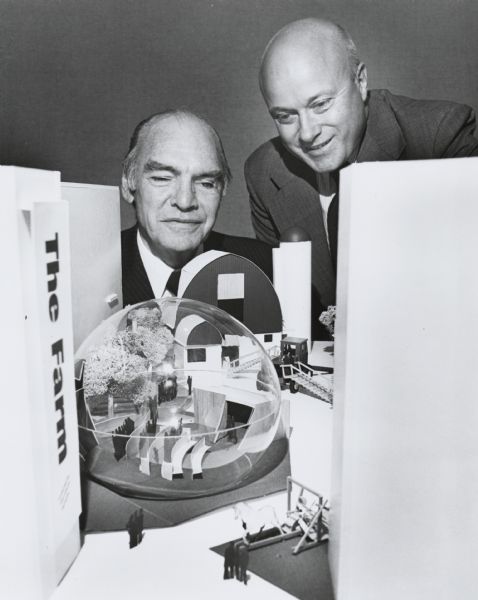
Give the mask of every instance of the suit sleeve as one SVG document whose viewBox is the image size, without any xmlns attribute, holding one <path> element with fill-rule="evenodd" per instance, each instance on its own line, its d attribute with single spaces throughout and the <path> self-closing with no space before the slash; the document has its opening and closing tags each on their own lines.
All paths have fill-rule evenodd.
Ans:
<svg viewBox="0 0 478 600">
<path fill-rule="evenodd" d="M 276 246 L 279 240 L 279 235 L 269 211 L 266 205 L 266 199 L 267 193 L 264 191 L 259 191 L 261 187 L 261 178 L 266 177 L 267 170 L 262 163 L 253 154 L 245 163 L 244 171 L 247 188 L 249 193 L 249 197 L 252 223 L 257 239 L 265 242 L 271 245 Z"/>
<path fill-rule="evenodd" d="M 443 158 L 464 157 L 478 156 L 478 140 L 475 136 L 476 121 L 474 112 L 470 107 L 462 105 L 454 105 L 450 110 L 445 113 L 437 129 L 434 146 L 435 151 L 435 155 Z"/>
</svg>

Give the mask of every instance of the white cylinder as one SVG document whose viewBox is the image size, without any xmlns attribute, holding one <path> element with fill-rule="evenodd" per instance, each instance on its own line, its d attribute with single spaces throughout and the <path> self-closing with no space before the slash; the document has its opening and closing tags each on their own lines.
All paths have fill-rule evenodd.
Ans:
<svg viewBox="0 0 478 600">
<path fill-rule="evenodd" d="M 274 286 L 281 305 L 283 320 L 283 333 L 293 337 L 307 338 L 310 350 L 311 338 L 311 241 L 302 241 L 300 242 L 281 242 L 279 248 L 273 248 L 273 274 Z"/>
</svg>

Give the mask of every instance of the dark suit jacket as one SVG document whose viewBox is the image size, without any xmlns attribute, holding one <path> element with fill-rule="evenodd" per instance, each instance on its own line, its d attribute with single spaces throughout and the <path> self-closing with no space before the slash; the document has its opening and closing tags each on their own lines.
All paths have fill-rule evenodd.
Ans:
<svg viewBox="0 0 478 600">
<path fill-rule="evenodd" d="M 154 298 L 154 294 L 142 262 L 137 243 L 137 226 L 121 232 L 122 262 L 122 279 L 123 301 L 124 306 L 152 299 Z M 254 239 L 231 236 L 212 231 L 204 244 L 204 251 L 217 250 L 237 254 L 254 262 L 272 280 L 272 249 L 270 245 Z"/>
<path fill-rule="evenodd" d="M 252 220 L 257 238 L 271 244 L 277 244 L 282 233 L 291 226 L 299 226 L 309 233 L 312 241 L 312 306 L 314 339 L 318 339 L 317 319 L 323 309 L 335 303 L 335 274 L 324 229 L 317 183 L 316 173 L 286 149 L 277 137 L 260 146 L 248 159 L 245 165 L 245 175 L 250 197 Z M 473 111 L 467 106 L 449 102 L 416 100 L 392 94 L 386 90 L 377 90 L 369 92 L 367 128 L 357 158 L 357 162 L 404 160 L 473 156 L 478 156 L 478 140 L 473 137 L 475 122 Z"/>
</svg>

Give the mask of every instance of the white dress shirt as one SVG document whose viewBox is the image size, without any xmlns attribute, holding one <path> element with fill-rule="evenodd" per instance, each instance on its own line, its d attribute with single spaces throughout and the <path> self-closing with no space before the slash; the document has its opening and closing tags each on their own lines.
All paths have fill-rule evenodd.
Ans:
<svg viewBox="0 0 478 600">
<path fill-rule="evenodd" d="M 174 296 L 166 289 L 166 284 L 171 274 L 174 269 L 166 264 L 159 258 L 152 253 L 147 245 L 142 238 L 138 229 L 137 236 L 137 243 L 139 251 L 143 264 L 154 294 L 155 298 L 170 297 Z"/>
<path fill-rule="evenodd" d="M 337 191 L 336 180 L 328 173 L 318 173 L 317 178 L 322 214 L 323 222 L 326 234 L 328 244 L 330 249 L 328 226 L 327 217 L 330 205 Z"/>
</svg>

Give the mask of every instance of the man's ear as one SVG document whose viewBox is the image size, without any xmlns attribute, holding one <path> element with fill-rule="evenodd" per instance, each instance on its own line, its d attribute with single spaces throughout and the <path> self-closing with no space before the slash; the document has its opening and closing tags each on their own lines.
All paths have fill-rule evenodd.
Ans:
<svg viewBox="0 0 478 600">
<path fill-rule="evenodd" d="M 121 186 L 121 190 L 123 199 L 127 202 L 131 204 L 134 202 L 135 196 L 134 198 L 135 190 L 130 187 L 128 179 L 125 174 L 122 175 Z"/>
<path fill-rule="evenodd" d="M 364 63 L 360 63 L 357 69 L 356 76 L 356 80 L 359 91 L 364 103 L 367 97 L 368 81 L 367 69 Z"/>
</svg>

